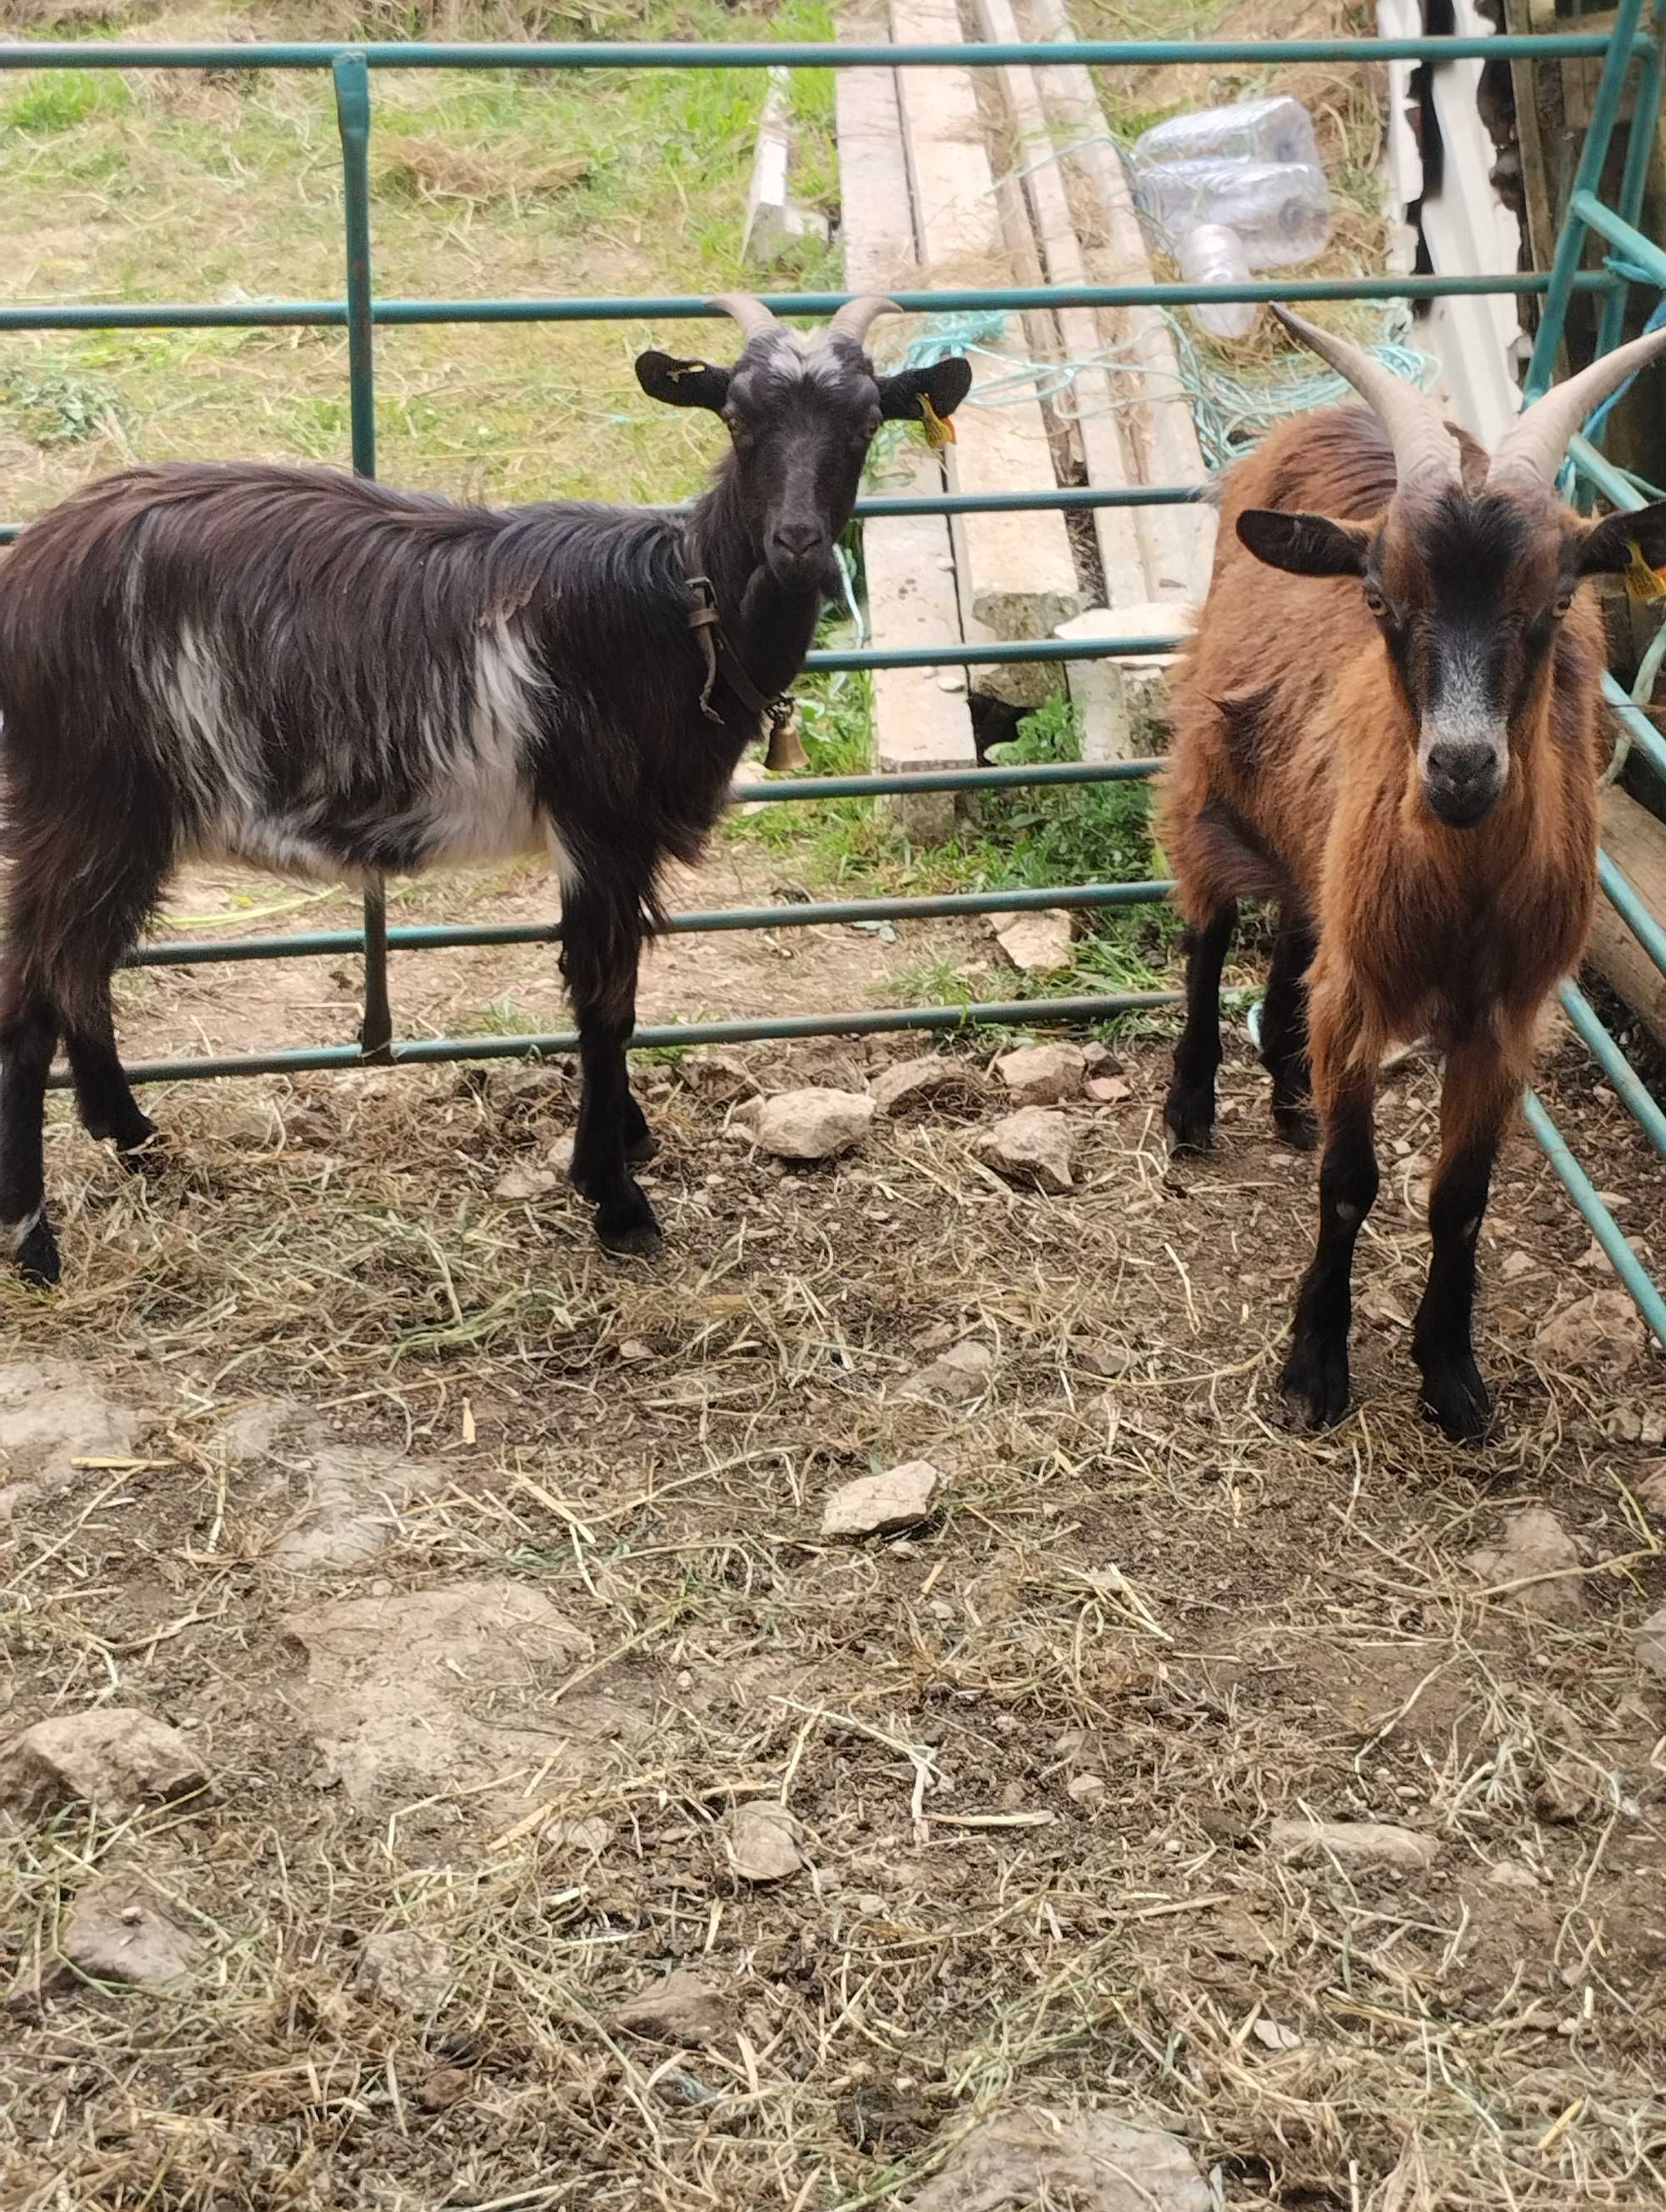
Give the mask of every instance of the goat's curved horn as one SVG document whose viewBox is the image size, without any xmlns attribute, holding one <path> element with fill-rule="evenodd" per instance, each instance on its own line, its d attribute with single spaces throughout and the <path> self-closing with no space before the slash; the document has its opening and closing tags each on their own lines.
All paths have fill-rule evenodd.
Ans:
<svg viewBox="0 0 1666 2212">
<path fill-rule="evenodd" d="M 1665 329 L 1646 335 L 1608 353 L 1526 408 L 1502 438 L 1488 466 L 1488 487 L 1508 482 L 1550 485 L 1555 481 L 1571 440 L 1591 412 L 1629 376 L 1666 349 Z"/>
<path fill-rule="evenodd" d="M 722 311 L 737 321 L 748 342 L 779 326 L 777 319 L 770 309 L 754 296 L 740 293 L 727 293 L 712 296 L 708 304 Z"/>
<path fill-rule="evenodd" d="M 895 302 L 884 295 L 866 295 L 848 301 L 837 310 L 826 328 L 825 337 L 841 336 L 860 344 L 865 343 L 867 332 L 873 322 L 882 314 L 903 312 Z"/>
<path fill-rule="evenodd" d="M 1322 358 L 1369 403 L 1389 432 L 1400 483 L 1461 481 L 1461 451 L 1437 403 L 1358 346 L 1314 325 L 1280 306 L 1273 305 L 1272 313 L 1287 331 Z"/>
</svg>

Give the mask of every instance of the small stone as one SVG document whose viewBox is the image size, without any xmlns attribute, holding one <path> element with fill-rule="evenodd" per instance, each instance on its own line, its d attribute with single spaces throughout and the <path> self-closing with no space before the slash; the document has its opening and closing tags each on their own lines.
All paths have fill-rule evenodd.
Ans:
<svg viewBox="0 0 1666 2212">
<path fill-rule="evenodd" d="M 962 1097 L 970 1102 L 982 1097 L 985 1086 L 982 1071 L 964 1058 L 945 1054 L 922 1056 L 897 1063 L 874 1079 L 870 1091 L 877 1112 L 884 1115 L 927 1107 L 949 1097 Z"/>
<path fill-rule="evenodd" d="M 897 1388 L 897 1396 L 927 1400 L 963 1407 L 982 1397 L 988 1388 L 994 1367 L 994 1355 L 988 1347 L 972 1340 L 958 1344 L 904 1379 Z"/>
<path fill-rule="evenodd" d="M 0 1802 L 23 1817 L 44 1817 L 67 1802 L 85 1802 L 106 1821 L 128 1818 L 148 1804 L 168 1803 L 205 1789 L 207 1779 L 199 1754 L 179 1732 L 139 1709 L 104 1706 L 40 1722 L 0 1746 Z"/>
<path fill-rule="evenodd" d="M 811 1162 L 831 1158 L 852 1149 L 865 1133 L 876 1111 L 875 1100 L 867 1094 L 832 1089 L 808 1088 L 781 1093 L 761 1101 L 749 1111 L 751 1131 L 760 1150 L 779 1158 Z"/>
<path fill-rule="evenodd" d="M 557 1176 L 549 1169 L 517 1165 L 510 1168 L 502 1176 L 495 1187 L 494 1197 L 509 1202 L 531 1200 L 546 1195 L 557 1187 Z"/>
<path fill-rule="evenodd" d="M 1286 2051 L 1300 2047 L 1303 2039 L 1298 2033 L 1263 2016 L 1255 2021 L 1253 2032 L 1257 2039 L 1268 2048 L 1277 2051 Z"/>
<path fill-rule="evenodd" d="M 556 1178 L 562 1179 L 569 1176 L 575 1149 L 575 1138 L 570 1133 L 556 1139 L 545 1156 L 547 1166 Z"/>
<path fill-rule="evenodd" d="M 687 1084 L 715 1103 L 725 1103 L 756 1091 L 758 1086 L 745 1062 L 732 1053 L 714 1048 L 704 1048 L 684 1054 L 678 1064 L 678 1071 Z"/>
<path fill-rule="evenodd" d="M 652 1347 L 643 1340 L 636 1339 L 627 1339 L 619 1345 L 617 1355 L 621 1362 L 627 1364 L 638 1364 L 649 1360 L 654 1357 Z"/>
<path fill-rule="evenodd" d="M 1506 1860 L 1498 1863 L 1490 1871 L 1487 1880 L 1491 1886 L 1536 1894 L 1539 1887 L 1537 1880 L 1530 1868 L 1516 1860 Z"/>
<path fill-rule="evenodd" d="M 605 1819 L 594 1815 L 584 1819 L 552 1820 L 543 1831 L 542 1841 L 554 1847 L 565 1847 L 593 1859 L 599 1858 L 613 1840 L 613 1829 Z M 687 1686 L 692 1679 L 679 1677 L 679 1686 Z"/>
<path fill-rule="evenodd" d="M 1505 1281 L 1514 1281 L 1535 1271 L 1535 1262 L 1527 1252 L 1517 1248 L 1509 1252 L 1503 1260 L 1499 1270 L 1500 1278 Z"/>
<path fill-rule="evenodd" d="M 416 2088 L 416 2101 L 423 2110 L 433 2112 L 444 2111 L 459 2102 L 468 2092 L 472 2078 L 469 2073 L 459 2068 L 438 2068 L 429 2075 Z"/>
<path fill-rule="evenodd" d="M 1637 1633 L 1637 1652 L 1640 1665 L 1663 1686 L 1666 1686 L 1666 1607 L 1662 1607 L 1645 1620 Z"/>
<path fill-rule="evenodd" d="M 363 1994 L 398 2009 L 420 2014 L 432 2012 L 446 1996 L 453 1978 L 453 1957 L 447 1945 L 413 1930 L 399 1929 L 368 1936 L 358 1952 L 356 1981 Z"/>
<path fill-rule="evenodd" d="M 996 940 L 1012 965 L 1025 974 L 1053 974 L 1070 966 L 1073 955 L 1073 942 L 1068 915 L 1051 910 L 1017 915 L 994 929 Z"/>
<path fill-rule="evenodd" d="M 1110 1048 L 1101 1042 L 1094 1041 L 1082 1048 L 1085 1067 L 1089 1074 L 1098 1076 L 1116 1076 L 1124 1072 L 1122 1061 Z"/>
<path fill-rule="evenodd" d="M 1005 1176 L 1033 1182 L 1048 1192 L 1062 1193 L 1073 1188 L 1068 1125 L 1061 1114 L 1038 1107 L 1027 1107 L 1000 1120 L 978 1139 L 976 1147 L 978 1155 Z"/>
<path fill-rule="evenodd" d="M 1280 1819 L 1273 1823 L 1269 1833 L 1270 1846 L 1278 1856 L 1292 1862 L 1333 1858 L 1347 1868 L 1389 1867 L 1420 1871 L 1433 1863 L 1440 1850 L 1439 1840 L 1396 1825 L 1375 1822 L 1321 1821 L 1304 1817 Z"/>
<path fill-rule="evenodd" d="M 1136 1371 L 1141 1364 L 1139 1354 L 1125 1346 L 1107 1343 L 1072 1347 L 1072 1356 L 1075 1363 L 1088 1372 L 1104 1379 L 1116 1379 Z"/>
<path fill-rule="evenodd" d="M 77 1972 L 93 1981 L 156 1989 L 189 1973 L 204 1954 L 205 1946 L 199 1938 L 179 1927 L 149 1886 L 131 1879 L 111 1879 L 79 1893 L 70 1911 L 60 1940 L 61 1956 Z"/>
<path fill-rule="evenodd" d="M 729 1998 L 714 1984 L 690 1971 L 679 1969 L 622 2004 L 613 2014 L 613 2023 L 623 2031 L 655 2040 L 690 2046 L 723 2040 L 733 2033 L 735 2010 Z"/>
<path fill-rule="evenodd" d="M 821 1532 L 824 1537 L 860 1537 L 887 1534 L 917 1525 L 928 1517 L 944 1479 L 938 1469 L 925 1461 L 906 1462 L 885 1473 L 847 1482 L 828 1497 L 824 1510 Z"/>
<path fill-rule="evenodd" d="M 1085 1089 L 1087 1097 L 1100 1104 L 1115 1104 L 1127 1102 L 1134 1096 L 1132 1087 L 1125 1079 L 1116 1077 L 1092 1076 L 1087 1079 Z"/>
<path fill-rule="evenodd" d="M 1096 1773 L 1085 1772 L 1076 1776 L 1067 1784 L 1067 1796 L 1079 1802 L 1095 1803 L 1104 1796 L 1107 1785 L 1104 1778 Z"/>
<path fill-rule="evenodd" d="M 976 2128 L 953 2146 L 938 2174 L 908 2201 L 907 2212 L 1038 2212 L 1042 2206 L 1070 2206 L 1073 2212 L 1210 2212 L 1216 2199 L 1185 2144 L 1174 2135 L 1132 2124 L 1112 2111 L 1031 2105 L 1011 2109 Z"/>
<path fill-rule="evenodd" d="M 1576 1546 L 1554 1515 L 1542 1508 L 1528 1508 L 1511 1515 L 1498 1543 L 1470 1553 L 1463 1564 L 1489 1589 L 1521 1582 L 1523 1587 L 1503 1589 L 1500 1594 L 1506 1601 L 1547 1619 L 1568 1620 L 1580 1617 L 1585 1607 L 1584 1587 L 1577 1571 L 1581 1561 Z"/>
<path fill-rule="evenodd" d="M 801 1869 L 804 1861 L 799 1845 L 799 1824 L 787 1809 L 774 1800 L 746 1801 L 734 1808 L 726 1822 L 726 1844 L 733 1869 L 743 1881 L 759 1885 L 779 1882 Z"/>
<path fill-rule="evenodd" d="M 1049 1106 L 1080 1095 L 1086 1066 L 1081 1050 L 1073 1044 L 1055 1042 L 1018 1048 L 999 1057 L 994 1069 L 1018 1107 Z"/>
<path fill-rule="evenodd" d="M 1641 1319 L 1630 1297 L 1620 1289 L 1596 1291 L 1570 1304 L 1540 1327 L 1534 1341 L 1540 1358 L 1549 1364 L 1613 1373 L 1631 1366 L 1642 1356 Z"/>
<path fill-rule="evenodd" d="M 1651 1513 L 1666 1518 L 1666 1462 L 1662 1462 L 1645 1473 L 1634 1486 L 1639 1501 Z"/>
</svg>

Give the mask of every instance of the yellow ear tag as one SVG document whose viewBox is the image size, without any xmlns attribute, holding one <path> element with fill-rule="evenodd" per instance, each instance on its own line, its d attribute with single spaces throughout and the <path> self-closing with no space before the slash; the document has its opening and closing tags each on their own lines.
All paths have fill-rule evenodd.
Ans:
<svg viewBox="0 0 1666 2212">
<path fill-rule="evenodd" d="M 939 417 L 936 413 L 928 397 L 922 392 L 919 399 L 921 417 L 927 446 L 934 452 L 958 441 L 952 420 Z"/>
<path fill-rule="evenodd" d="M 1627 597 L 1639 602 L 1651 602 L 1666 597 L 1666 580 L 1648 562 L 1638 544 L 1633 540 L 1630 544 L 1630 562 L 1624 578 Z"/>
</svg>

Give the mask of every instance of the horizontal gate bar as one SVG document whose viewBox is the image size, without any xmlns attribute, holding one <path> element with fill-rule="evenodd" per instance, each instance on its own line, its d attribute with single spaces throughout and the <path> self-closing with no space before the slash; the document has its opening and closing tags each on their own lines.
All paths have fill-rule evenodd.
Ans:
<svg viewBox="0 0 1666 2212">
<path fill-rule="evenodd" d="M 900 290 L 891 295 L 905 312 L 921 313 L 1194 305 L 1215 301 L 1333 301 L 1541 295 L 1550 283 L 1545 271 L 1480 276 L 1262 279 L 1231 285 L 1164 284 Z M 315 300 L 222 304 L 12 304 L 0 308 L 0 331 L 346 326 L 348 310 L 344 301 Z M 704 295 L 468 301 L 376 300 L 372 314 L 377 325 L 398 327 L 438 325 L 716 319 L 722 314 Z M 824 293 L 760 295 L 779 315 L 830 316 L 851 295 Z M 1572 278 L 1574 290 L 1607 293 L 1622 282 L 1609 271 L 1585 270 Z"/>
<path fill-rule="evenodd" d="M 1571 981 L 1561 985 L 1558 999 L 1572 1024 L 1590 1050 L 1620 1099 L 1663 1157 L 1666 1158 L 1666 1114 L 1636 1073 L 1579 988 Z"/>
<path fill-rule="evenodd" d="M 854 511 L 855 520 L 866 520 L 919 516 L 1136 508 L 1196 504 L 1207 495 L 1208 487 L 1202 483 L 1151 486 L 1094 487 L 1058 487 L 1030 492 L 884 495 L 859 500 Z M 13 541 L 23 525 L 0 523 L 0 544 Z"/>
<path fill-rule="evenodd" d="M 827 902 L 800 902 L 765 907 L 688 910 L 668 915 L 663 933 L 671 935 L 917 920 L 1052 909 L 1092 908 L 1160 902 L 1171 895 L 1171 881 L 1155 879 L 1142 882 Z M 131 968 L 181 967 L 251 960 L 362 954 L 365 941 L 361 931 L 344 930 L 216 940 L 172 940 L 136 947 L 119 964 Z M 390 951 L 419 951 L 560 942 L 563 932 L 559 919 L 544 922 L 493 925 L 414 925 L 389 927 L 386 936 Z"/>
<path fill-rule="evenodd" d="M 1172 1006 L 1181 998 L 1176 991 L 1151 991 L 1080 998 L 968 1003 L 964 1006 L 862 1011 L 640 1028 L 629 1041 L 630 1049 L 678 1049 L 704 1045 L 925 1030 L 954 1030 L 970 1026 L 1037 1026 L 1056 1023 L 1090 1023 Z M 232 1057 L 203 1057 L 124 1063 L 130 1082 L 144 1083 L 368 1067 L 356 1046 L 337 1046 Z M 534 1036 L 395 1040 L 389 1055 L 393 1065 L 425 1065 L 460 1060 L 537 1058 L 571 1054 L 578 1049 L 576 1031 Z M 64 1088 L 70 1079 L 61 1068 L 52 1074 L 52 1088 Z"/>
<path fill-rule="evenodd" d="M 921 647 L 812 651 L 803 663 L 806 672 L 871 670 L 885 668 L 970 666 L 1076 661 L 1111 658 L 1149 659 L 1175 653 L 1187 641 L 1183 635 L 1157 635 L 1140 637 L 1030 640 L 1007 643 L 945 644 Z"/>
<path fill-rule="evenodd" d="M 1163 764 L 1158 757 L 1142 757 L 1107 763 L 1062 763 L 990 769 L 927 770 L 899 774 L 793 778 L 776 777 L 769 781 L 734 785 L 731 789 L 733 802 L 803 800 L 967 791 L 999 790 L 1145 779 L 1155 774 Z"/>
<path fill-rule="evenodd" d="M 1663 1348 L 1666 1348 L 1666 1301 L 1639 1260 L 1591 1182 L 1574 1156 L 1535 1091 L 1529 1088 L 1524 1097 L 1524 1113 L 1529 1129 L 1546 1153 L 1551 1165 Z"/>
<path fill-rule="evenodd" d="M 804 41 L 714 43 L 651 42 L 433 43 L 406 41 L 81 45 L 61 41 L 10 44 L 0 48 L 0 69 L 161 68 L 233 70 L 326 68 L 344 54 L 360 56 L 374 68 L 462 69 L 722 69 L 1055 65 L 1062 63 L 1095 67 L 1499 59 L 1547 60 L 1607 55 L 1611 38 L 1601 33 L 1568 33 L 1497 36 L 1240 40 L 1014 41 L 973 44 L 920 43 L 834 45 Z M 1653 41 L 1640 33 L 1630 42 L 1633 53 L 1647 54 Z"/>
</svg>

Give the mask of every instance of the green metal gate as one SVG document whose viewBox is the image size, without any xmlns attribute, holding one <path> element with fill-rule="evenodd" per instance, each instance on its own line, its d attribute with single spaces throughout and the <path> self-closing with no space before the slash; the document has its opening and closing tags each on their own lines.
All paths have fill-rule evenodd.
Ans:
<svg viewBox="0 0 1666 2212">
<path fill-rule="evenodd" d="M 1526 386 L 1531 398 L 1551 383 L 1573 293 L 1600 295 L 1599 351 L 1618 343 L 1633 283 L 1666 291 L 1666 253 L 1637 230 L 1662 86 L 1666 1 L 1622 0 L 1610 32 L 1474 38 L 1037 42 L 973 45 L 251 43 L 213 46 L 53 42 L 0 46 L 0 70 L 117 69 L 329 70 L 342 144 L 346 264 L 343 298 L 233 306 L 4 307 L 0 331 L 314 326 L 345 328 L 349 342 L 352 466 L 375 472 L 374 335 L 378 326 L 533 321 L 673 320 L 711 314 L 702 297 L 676 296 L 464 301 L 377 298 L 372 280 L 368 163 L 372 73 L 393 69 L 639 70 L 974 66 L 1071 63 L 1091 66 L 1597 58 L 1603 64 L 1568 216 L 1548 271 L 1490 276 L 1265 280 L 1227 287 L 1177 284 L 947 289 L 896 293 L 903 309 L 927 313 L 1190 305 L 1215 301 L 1406 300 L 1459 295 L 1535 295 L 1544 302 Z M 575 1034 L 399 1040 L 392 1035 L 387 951 L 558 941 L 560 924 L 392 927 L 380 890 L 366 896 L 363 929 L 141 946 L 129 964 L 158 966 L 354 954 L 364 960 L 364 1018 L 359 1042 L 226 1058 L 198 1057 L 131 1064 L 134 1082 L 561 1054 L 575 1048 Z M 1143 992 L 669 1025 L 636 1030 L 635 1048 L 919 1030 L 1091 1021 L 1173 1003 L 1175 992 Z M 683 933 L 1148 903 L 1167 897 L 1170 885 L 1150 882 L 708 910 L 673 915 L 671 930 Z M 879 775 L 778 778 L 739 787 L 738 797 L 772 803 L 1093 782 L 1149 775 L 1160 763 L 1146 760 Z M 1171 636 L 811 653 L 810 671 L 1138 658 L 1174 648 Z M 1535 1093 L 1528 1094 L 1527 1122 L 1662 1346 L 1666 1348 L 1666 1304 Z M 1047 489 L 1027 494 L 865 499 L 858 517 L 1166 505 L 1195 499 L 1193 486 L 1170 485 L 1112 490 Z M 1666 1158 L 1666 1117 L 1575 984 L 1560 994 L 1568 1018 L 1651 1140 Z M 1605 854 L 1602 888 L 1655 963 L 1666 974 L 1666 929 Z M 1571 463 L 1581 482 L 1620 507 L 1643 505 L 1642 495 L 1587 439 L 1575 439 Z M 1666 777 L 1666 743 L 1611 675 L 1607 693 L 1629 741 Z M 1616 210 L 1597 197 L 1616 121 L 1635 64 L 1632 131 Z M 843 294 L 764 295 L 778 313 L 825 316 L 842 303 Z M 1585 266 L 1593 237 L 1611 250 L 1599 267 Z"/>
</svg>

